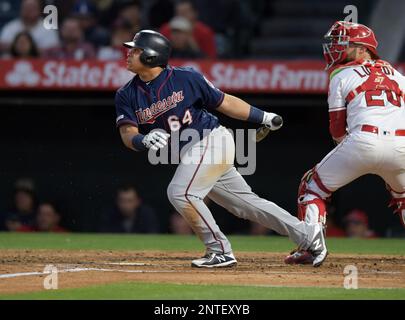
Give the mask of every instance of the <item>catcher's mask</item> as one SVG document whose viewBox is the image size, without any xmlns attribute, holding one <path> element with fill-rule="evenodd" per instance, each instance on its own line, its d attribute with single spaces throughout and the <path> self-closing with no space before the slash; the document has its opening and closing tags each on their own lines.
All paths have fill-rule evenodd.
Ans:
<svg viewBox="0 0 405 320">
<path fill-rule="evenodd" d="M 336 21 L 325 35 L 324 38 L 327 42 L 323 44 L 323 52 L 326 63 L 326 70 L 330 69 L 331 67 L 343 62 L 347 56 L 347 52 L 346 50 L 350 44 L 355 44 L 364 46 L 373 54 L 375 58 L 378 58 L 377 49 L 378 43 L 373 31 L 365 25 L 344 21 Z"/>
</svg>

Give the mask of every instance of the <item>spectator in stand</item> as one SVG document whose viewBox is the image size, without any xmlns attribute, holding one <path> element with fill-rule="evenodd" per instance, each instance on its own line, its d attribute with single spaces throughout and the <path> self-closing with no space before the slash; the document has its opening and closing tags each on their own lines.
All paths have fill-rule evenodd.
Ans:
<svg viewBox="0 0 405 320">
<path fill-rule="evenodd" d="M 45 29 L 41 15 L 42 13 L 42 1 L 38 0 L 23 0 L 21 4 L 20 17 L 17 18 L 7 23 L 0 32 L 0 50 L 9 51 L 12 42 L 18 33 L 25 30 L 29 32 L 40 50 L 42 50 L 57 46 L 59 43 L 58 35 L 56 30 L 51 30 Z"/>
<path fill-rule="evenodd" d="M 169 22 L 170 20 L 174 15 L 174 6 L 173 1 L 167 0 L 155 0 L 151 6 L 149 7 L 148 14 L 148 19 L 149 25 L 153 30 L 157 30 L 158 29 L 164 24 Z"/>
<path fill-rule="evenodd" d="M 59 59 L 73 59 L 78 60 L 95 58 L 95 51 L 93 47 L 90 43 L 84 41 L 84 36 L 78 18 L 70 17 L 66 18 L 62 25 L 61 30 L 61 46 L 46 50 L 43 55 L 48 58 Z"/>
<path fill-rule="evenodd" d="M 122 6 L 122 2 L 125 1 L 129 1 L 127 0 L 94 0 L 96 1 L 92 1 L 92 2 L 95 6 L 97 14 L 97 18 L 98 24 L 103 26 L 107 26 L 111 25 L 114 21 L 116 19 L 119 7 Z"/>
<path fill-rule="evenodd" d="M 192 59 L 203 58 L 204 56 L 200 50 L 193 36 L 192 31 L 192 26 L 190 22 L 186 18 L 178 16 L 173 18 L 169 23 L 171 34 L 171 41 L 172 47 L 171 58 Z"/>
<path fill-rule="evenodd" d="M 156 213 L 152 208 L 142 203 L 142 200 L 139 196 L 135 187 L 129 185 L 120 187 L 117 191 L 115 207 L 109 211 L 102 217 L 99 232 L 116 233 L 158 233 L 159 229 Z"/>
<path fill-rule="evenodd" d="M 259 18 L 263 13 L 263 7 L 267 1 L 252 1 L 230 0 L 218 0 L 214 1 L 198 0 L 193 0 L 195 6 L 199 12 L 199 19 L 210 27 L 215 34 L 217 56 L 229 58 L 230 57 L 234 58 L 243 54 L 248 53 L 250 40 L 254 35 L 254 30 L 260 19 Z M 260 16 L 252 9 L 255 8 L 260 14 Z"/>
<path fill-rule="evenodd" d="M 60 226 L 61 216 L 60 212 L 53 203 L 49 202 L 42 202 L 38 207 L 37 213 L 34 225 L 30 226 L 22 226 L 16 231 L 23 232 L 67 232 L 67 230 Z"/>
<path fill-rule="evenodd" d="M 10 54 L 6 56 L 8 57 L 17 58 L 35 58 L 39 57 L 39 52 L 37 47 L 30 33 L 26 31 L 21 31 L 23 32 L 18 33 L 13 41 L 11 45 L 10 52 Z"/>
<path fill-rule="evenodd" d="M 108 45 L 110 41 L 110 34 L 108 30 L 97 24 L 97 9 L 91 1 L 87 0 L 77 0 L 73 8 L 72 16 L 78 19 L 81 28 L 84 34 L 84 40 L 90 43 L 97 48 Z"/>
<path fill-rule="evenodd" d="M 99 49 L 97 57 L 101 60 L 121 60 L 125 58 L 127 54 L 127 49 L 121 43 L 128 41 L 133 38 L 133 35 L 141 29 L 141 19 L 140 6 L 137 1 L 130 1 L 122 5 L 119 11 L 118 16 L 112 26 L 113 30 L 112 34 L 111 41 L 108 46 L 105 46 Z"/>
<path fill-rule="evenodd" d="M 358 209 L 354 209 L 348 213 L 344 219 L 346 235 L 349 237 L 358 238 L 376 238 L 377 236 L 374 231 L 370 230 L 369 228 L 368 215 L 363 211 Z"/>
<path fill-rule="evenodd" d="M 175 10 L 176 16 L 180 16 L 185 18 L 189 20 L 191 24 L 193 36 L 197 44 L 200 49 L 207 57 L 212 58 L 216 58 L 217 55 L 216 50 L 215 38 L 214 33 L 211 28 L 199 21 L 198 20 L 198 13 L 196 9 L 191 0 L 181 0 L 176 3 Z M 160 29 L 160 33 L 161 33 L 171 40 L 172 38 L 170 24 L 166 22 Z"/>
<path fill-rule="evenodd" d="M 190 235 L 193 234 L 193 231 L 189 225 L 186 221 L 177 211 L 173 211 L 170 217 L 170 223 L 169 221 L 170 226 L 169 228 L 172 234 Z"/>
<path fill-rule="evenodd" d="M 13 205 L 12 209 L 1 217 L 0 222 L 0 230 L 12 231 L 16 231 L 23 227 L 29 227 L 33 226 L 35 218 L 36 202 L 36 194 L 35 194 L 33 181 L 29 179 L 20 179 L 15 183 L 14 190 L 13 201 Z"/>
<path fill-rule="evenodd" d="M 127 49 L 121 43 L 128 41 L 133 38 L 132 27 L 130 23 L 126 20 L 122 18 L 118 18 L 115 22 L 113 26 L 113 30 L 112 35 L 110 46 L 106 46 L 99 49 L 98 54 L 98 59 L 103 60 L 121 60 L 125 58 L 127 53 Z"/>
<path fill-rule="evenodd" d="M 131 27 L 131 31 L 132 35 L 133 35 L 143 28 L 142 24 L 141 15 L 141 9 L 140 4 L 136 1 L 131 1 L 129 2 L 124 4 L 119 11 L 118 16 L 119 19 L 122 19 L 129 23 Z"/>
</svg>

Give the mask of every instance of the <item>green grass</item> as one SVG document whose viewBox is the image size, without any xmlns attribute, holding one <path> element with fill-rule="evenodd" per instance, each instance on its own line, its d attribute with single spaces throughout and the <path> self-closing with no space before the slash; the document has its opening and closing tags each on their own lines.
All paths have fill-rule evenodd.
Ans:
<svg viewBox="0 0 405 320">
<path fill-rule="evenodd" d="M 120 283 L 72 289 L 51 290 L 32 293 L 19 294 L 0 296 L 0 299 L 8 300 L 13 299 L 37 299 L 46 300 L 61 299 L 65 300 L 78 299 L 117 299 L 121 300 L 130 299 L 157 300 L 173 299 L 188 300 L 197 300 L 201 299 L 212 300 L 222 299 L 263 300 L 277 299 L 281 300 L 308 299 L 319 299 L 323 300 L 340 299 L 350 300 L 354 299 L 358 300 L 365 299 L 405 299 L 405 289 L 364 289 L 348 290 L 341 288 L 299 288 L 244 286 L 212 285 L 194 285 L 162 284 L 126 282 L 128 283 Z"/>
<path fill-rule="evenodd" d="M 124 235 L 102 234 L 54 234 L 32 233 L 0 233 L 0 249 L 37 249 L 106 250 L 141 250 L 200 251 L 204 250 L 202 243 L 194 236 L 156 235 Z M 330 252 L 335 253 L 368 254 L 384 254 L 405 255 L 405 239 L 362 239 L 330 238 L 326 240 Z M 289 252 L 295 245 L 285 237 L 265 236 L 258 237 L 248 236 L 230 236 L 229 238 L 235 251 L 250 251 L 261 252 L 265 251 L 274 252 Z"/>
</svg>

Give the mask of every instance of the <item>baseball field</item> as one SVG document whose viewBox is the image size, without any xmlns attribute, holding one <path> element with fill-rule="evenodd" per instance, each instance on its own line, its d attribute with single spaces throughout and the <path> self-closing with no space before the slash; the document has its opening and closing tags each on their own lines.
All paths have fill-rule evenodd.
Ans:
<svg viewBox="0 0 405 320">
<path fill-rule="evenodd" d="M 327 239 L 330 255 L 322 267 L 302 266 L 288 266 L 283 263 L 283 258 L 292 248 L 291 242 L 283 237 L 230 236 L 239 265 L 234 268 L 211 270 L 190 268 L 190 260 L 203 255 L 203 246 L 195 236 L 151 235 L 71 234 L 12 233 L 0 233 L 0 299 L 206 299 L 405 299 L 405 239 L 372 239 L 368 240 L 332 238 Z M 345 276 L 344 271 L 349 264 L 349 270 L 357 270 L 358 289 L 344 289 Z M 57 289 L 44 289 L 44 282 L 49 283 L 50 271 L 44 270 L 48 264 L 57 268 Z"/>
</svg>

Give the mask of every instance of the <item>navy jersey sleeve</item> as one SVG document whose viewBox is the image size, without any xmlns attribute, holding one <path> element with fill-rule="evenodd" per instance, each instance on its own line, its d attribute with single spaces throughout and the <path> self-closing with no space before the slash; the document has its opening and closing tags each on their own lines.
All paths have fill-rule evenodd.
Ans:
<svg viewBox="0 0 405 320">
<path fill-rule="evenodd" d="M 192 86 L 197 89 L 202 100 L 204 104 L 207 108 L 215 109 L 221 105 L 224 98 L 224 93 L 216 87 L 200 73 L 194 71 L 192 74 Z"/>
<path fill-rule="evenodd" d="M 116 114 L 117 115 L 116 122 L 116 126 L 118 127 L 125 124 L 130 124 L 136 126 L 138 126 L 138 124 L 136 116 L 131 108 L 129 103 L 128 98 L 124 91 L 120 90 L 118 90 L 115 96 L 115 100 Z"/>
</svg>

